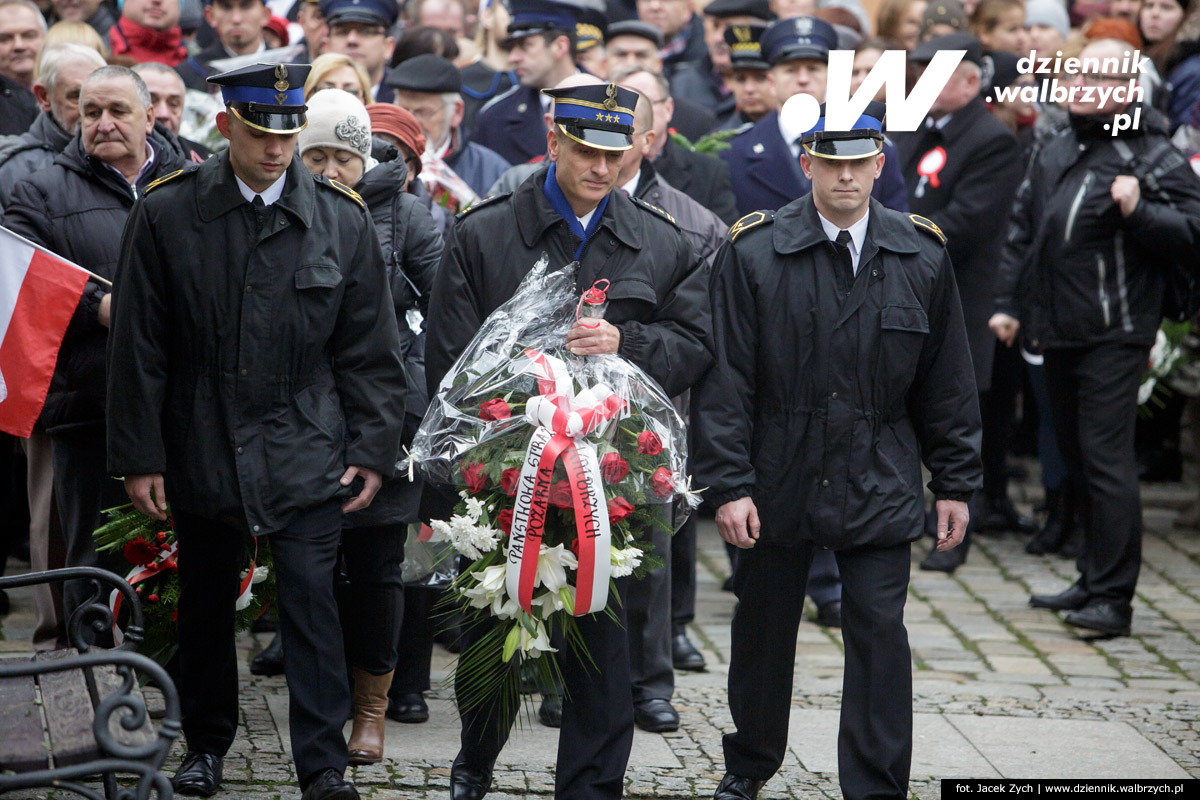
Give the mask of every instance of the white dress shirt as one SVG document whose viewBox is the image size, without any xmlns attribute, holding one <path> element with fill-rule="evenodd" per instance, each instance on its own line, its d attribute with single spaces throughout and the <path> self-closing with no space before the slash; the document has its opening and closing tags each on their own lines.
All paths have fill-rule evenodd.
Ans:
<svg viewBox="0 0 1200 800">
<path fill-rule="evenodd" d="M 862 218 L 846 229 L 850 233 L 851 241 L 848 245 L 852 259 L 853 273 L 857 275 L 869 219 L 869 206 Z M 830 241 L 836 241 L 837 235 L 843 230 L 828 220 L 818 212 L 818 216 L 824 231 Z"/>
</svg>

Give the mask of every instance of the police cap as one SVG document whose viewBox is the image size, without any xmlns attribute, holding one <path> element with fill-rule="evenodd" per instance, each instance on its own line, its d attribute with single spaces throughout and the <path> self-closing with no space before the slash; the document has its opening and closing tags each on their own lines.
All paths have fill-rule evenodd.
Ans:
<svg viewBox="0 0 1200 800">
<path fill-rule="evenodd" d="M 462 80 L 460 72 L 451 62 L 440 56 L 432 53 L 425 53 L 405 60 L 389 71 L 385 78 L 385 84 L 390 87 L 401 90 L 434 94 L 459 93 L 462 87 Z"/>
<path fill-rule="evenodd" d="M 881 154 L 884 140 L 883 127 L 887 107 L 882 103 L 871 101 L 862 114 L 852 125 L 849 131 L 826 131 L 826 106 L 821 104 L 821 116 L 815 127 L 802 136 L 800 142 L 808 156 L 830 159 L 858 159 Z"/>
<path fill-rule="evenodd" d="M 307 126 L 306 109 L 303 86 L 312 67 L 307 64 L 259 63 L 207 77 L 207 82 L 220 86 L 224 102 L 234 115 L 253 128 L 271 133 L 297 133 Z"/>
<path fill-rule="evenodd" d="M 518 39 L 534 34 L 554 30 L 559 30 L 575 33 L 576 23 L 582 12 L 580 7 L 549 0 L 512 0 L 511 5 L 512 18 L 507 28 L 508 35 L 501 44 L 508 46 Z"/>
<path fill-rule="evenodd" d="M 761 41 L 762 36 L 767 29 L 766 25 L 731 25 L 726 27 L 723 35 L 724 39 L 730 50 L 731 66 L 735 69 L 767 70 L 770 66 L 763 56 Z"/>
<path fill-rule="evenodd" d="M 748 16 L 767 21 L 773 20 L 775 16 L 770 9 L 768 0 L 713 0 L 703 8 L 701 14 L 716 18 L 726 18 L 740 16 Z"/>
<path fill-rule="evenodd" d="M 543 93 L 554 98 L 554 121 L 561 132 L 579 143 L 601 150 L 618 151 L 632 149 L 633 113 L 638 97 L 636 92 L 609 83 L 556 89 L 542 89 Z"/>
<path fill-rule="evenodd" d="M 594 8 L 588 7 L 582 7 L 575 24 L 576 42 L 576 53 L 582 53 L 594 47 L 605 43 L 607 21 L 604 15 Z"/>
<path fill-rule="evenodd" d="M 320 0 L 320 8 L 328 23 L 345 22 L 355 22 L 367 24 L 376 24 L 388 28 L 395 24 L 400 10 L 396 0 Z"/>
<path fill-rule="evenodd" d="M 836 49 L 838 39 L 836 31 L 828 22 L 814 17 L 803 16 L 776 21 L 771 24 L 764 33 L 761 40 L 762 50 L 768 62 L 772 65 L 799 59 L 827 59 L 830 50 Z"/>
</svg>

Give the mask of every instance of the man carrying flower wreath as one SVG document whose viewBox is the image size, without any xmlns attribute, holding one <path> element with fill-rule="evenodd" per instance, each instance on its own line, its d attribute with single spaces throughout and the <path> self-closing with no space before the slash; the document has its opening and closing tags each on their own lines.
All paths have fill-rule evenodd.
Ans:
<svg viewBox="0 0 1200 800">
<path fill-rule="evenodd" d="M 450 234 L 432 294 L 426 359 L 430 396 L 489 314 L 512 296 L 524 276 L 544 252 L 556 269 L 578 260 L 577 286 L 582 289 L 603 278 L 609 282 L 605 317 L 572 327 L 565 342 L 574 355 L 619 354 L 654 378 L 669 397 L 688 389 L 711 364 L 710 314 L 702 262 L 667 215 L 615 190 L 622 153 L 631 147 L 636 93 L 607 83 L 544 91 L 555 99 L 554 125 L 547 134 L 550 169 L 530 177 L 514 193 L 486 200 L 460 215 Z M 620 603 L 608 603 L 617 620 L 602 612 L 578 617 L 578 627 L 596 668 L 569 657 L 562 665 L 565 693 L 556 775 L 556 796 L 586 800 L 621 797 L 634 728 L 628 640 Z M 452 800 L 479 800 L 490 788 L 493 767 L 517 711 L 492 707 L 465 709 L 460 749 L 451 772 Z M 479 638 L 493 622 L 486 615 L 467 635 Z M 611 459 L 600 468 L 618 472 L 622 465 Z M 627 577 L 615 580 L 618 592 L 630 581 Z"/>
</svg>

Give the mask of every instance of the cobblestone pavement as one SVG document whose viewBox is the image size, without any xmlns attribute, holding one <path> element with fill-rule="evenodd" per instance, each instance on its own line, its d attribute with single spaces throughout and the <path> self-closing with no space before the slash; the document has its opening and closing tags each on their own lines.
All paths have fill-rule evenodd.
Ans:
<svg viewBox="0 0 1200 800">
<path fill-rule="evenodd" d="M 942 777 L 1200 777 L 1200 532 L 1171 527 L 1177 509 L 1196 497 L 1196 476 L 1190 472 L 1184 484 L 1143 486 L 1147 535 L 1131 637 L 1108 640 L 1082 640 L 1053 613 L 1028 608 L 1029 593 L 1062 590 L 1074 580 L 1074 564 L 1059 558 L 1026 555 L 1023 537 L 1011 534 L 977 536 L 968 563 L 952 576 L 916 570 L 927 545 L 916 544 L 906 620 L 912 646 L 917 736 L 910 794 L 923 800 L 939 797 Z M 701 528 L 697 620 L 690 633 L 710 663 L 706 673 L 678 673 L 675 703 L 681 715 L 680 731 L 647 739 L 663 757 L 647 761 L 639 747 L 627 775 L 627 796 L 665 798 L 710 797 L 723 771 L 720 734 L 732 728 L 724 692 L 733 596 L 719 589 L 729 568 L 711 520 Z M 841 685 L 842 656 L 840 632 L 805 622 L 799 632 L 793 705 L 793 747 L 780 771 L 761 792 L 762 798 L 840 797 L 833 752 Z M 243 726 L 225 765 L 224 798 L 299 798 L 279 716 L 285 690 L 283 678 L 259 678 L 242 676 Z M 382 765 L 354 769 L 351 777 L 366 799 L 447 798 L 449 765 L 458 747 L 447 688 L 438 684 L 430 697 L 435 717 L 427 726 L 389 724 L 389 752 L 404 754 L 406 738 L 424 756 L 387 758 Z M 553 794 L 552 744 L 545 755 L 497 766 L 495 800 Z M 25 650 L 31 618 L 28 596 L 15 593 L 13 614 L 0 621 L 0 652 Z M 1040 489 L 1017 483 L 1012 488 L 1020 506 L 1028 512 Z M 246 635 L 239 641 L 244 661 L 267 644 L 267 637 Z M 438 647 L 435 656 L 435 679 L 446 674 L 450 657 Z M 1098 763 L 1111 774 L 1080 774 Z M 28 791 L 13 798 L 55 796 Z M 1117 748 L 1105 762 L 1105 741 Z"/>
</svg>

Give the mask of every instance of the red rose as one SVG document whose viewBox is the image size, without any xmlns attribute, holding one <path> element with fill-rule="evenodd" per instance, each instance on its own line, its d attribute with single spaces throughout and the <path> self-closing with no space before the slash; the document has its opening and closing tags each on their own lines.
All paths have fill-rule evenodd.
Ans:
<svg viewBox="0 0 1200 800">
<path fill-rule="evenodd" d="M 556 507 L 564 509 L 569 509 L 573 508 L 573 500 L 569 480 L 563 480 L 553 484 L 550 488 L 549 495 L 549 500 L 550 504 Z"/>
<path fill-rule="evenodd" d="M 622 497 L 616 497 L 608 502 L 607 507 L 609 519 L 610 523 L 616 523 L 621 521 L 628 517 L 635 509 L 629 502 Z"/>
<path fill-rule="evenodd" d="M 625 479 L 629 472 L 629 468 L 628 463 L 617 453 L 613 452 L 605 455 L 601 458 L 600 465 L 600 469 L 604 482 L 611 484 L 616 484 Z"/>
<path fill-rule="evenodd" d="M 502 509 L 497 516 L 497 522 L 501 530 L 510 534 L 513 521 L 513 511 L 510 509 Z"/>
<path fill-rule="evenodd" d="M 663 451 L 663 446 L 660 437 L 656 434 L 650 431 L 644 431 L 637 436 L 638 450 L 639 454 L 654 456 L 659 454 Z"/>
<path fill-rule="evenodd" d="M 154 545 L 140 538 L 136 538 L 129 541 L 123 549 L 123 554 L 126 560 L 131 564 L 139 566 L 146 566 L 152 564 L 156 559 L 160 550 Z"/>
<path fill-rule="evenodd" d="M 666 498 L 671 496 L 674 491 L 674 479 L 672 473 L 665 467 L 659 467 L 651 476 L 650 482 L 652 491 L 660 498 Z"/>
<path fill-rule="evenodd" d="M 519 469 L 513 468 L 503 470 L 501 477 L 501 487 L 505 494 L 512 497 L 516 495 L 521 473 Z"/>
<path fill-rule="evenodd" d="M 150 603 L 157 603 L 159 600 L 159 595 L 155 594 L 151 594 L 147 596 Z"/>
<path fill-rule="evenodd" d="M 481 463 L 467 464 L 460 468 L 460 473 L 469 492 L 473 494 L 479 492 L 484 489 L 487 483 L 487 479 L 484 473 L 485 466 Z"/>
<path fill-rule="evenodd" d="M 507 419 L 511 416 L 511 409 L 505 400 L 498 398 L 480 404 L 480 418 L 487 421 Z"/>
</svg>

